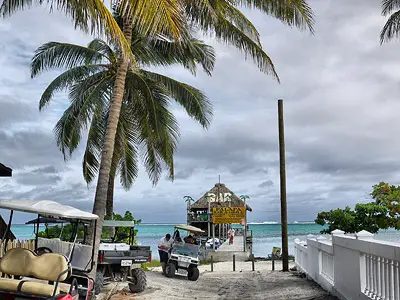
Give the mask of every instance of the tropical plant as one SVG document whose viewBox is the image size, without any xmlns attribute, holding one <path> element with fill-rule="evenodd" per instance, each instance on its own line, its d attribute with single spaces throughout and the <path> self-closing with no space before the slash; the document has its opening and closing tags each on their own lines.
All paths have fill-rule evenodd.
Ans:
<svg viewBox="0 0 400 300">
<path fill-rule="evenodd" d="M 185 108 L 189 115 L 199 122 L 204 128 L 208 127 L 211 117 L 211 105 L 205 95 L 195 88 L 165 76 L 142 69 L 138 71 L 131 69 L 128 73 L 125 86 L 126 90 L 117 129 L 107 199 L 107 215 L 112 216 L 114 179 L 119 173 L 121 184 L 125 189 L 129 189 L 137 176 L 138 170 L 137 156 L 141 145 L 147 148 L 144 160 L 148 173 L 154 184 L 158 181 L 162 171 L 162 162 L 166 164 L 173 178 L 173 157 L 179 132 L 176 120 L 168 110 L 169 99 L 174 99 Z M 57 144 L 66 159 L 76 150 L 87 127 L 89 131 L 83 161 L 83 171 L 85 179 L 88 183 L 94 179 L 98 172 L 109 112 L 109 100 L 117 66 L 118 52 L 103 41 L 94 39 L 87 47 L 62 43 L 51 42 L 39 47 L 32 61 L 32 76 L 36 76 L 44 70 L 60 67 L 70 68 L 52 81 L 41 97 L 39 108 L 43 109 L 50 101 L 57 90 L 69 88 L 71 104 L 57 123 L 55 129 Z M 214 50 L 194 37 L 180 44 L 163 39 L 146 38 L 135 32 L 132 44 L 132 51 L 143 66 L 156 66 L 180 63 L 194 73 L 197 63 L 201 63 L 207 74 L 211 72 L 214 62 Z"/>
<path fill-rule="evenodd" d="M 400 231 L 400 186 L 390 186 L 388 183 L 382 182 L 381 183 L 374 185 L 371 194 L 372 198 L 376 201 L 363 204 L 356 204 L 355 209 L 351 210 L 347 205 L 345 209 L 337 209 L 326 212 L 319 212 L 315 222 L 320 225 L 328 225 L 328 228 L 323 229 L 320 233 L 331 233 L 333 230 L 338 229 L 348 233 L 355 233 L 364 230 L 375 233 L 382 229 L 394 228 Z"/>
</svg>

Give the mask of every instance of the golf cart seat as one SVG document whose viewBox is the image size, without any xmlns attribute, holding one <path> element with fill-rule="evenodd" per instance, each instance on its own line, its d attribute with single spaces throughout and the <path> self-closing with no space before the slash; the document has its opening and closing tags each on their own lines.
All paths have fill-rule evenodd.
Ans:
<svg viewBox="0 0 400 300">
<path fill-rule="evenodd" d="M 15 248 L 7 251 L 0 261 L 0 272 L 9 275 L 22 277 L 22 279 L 18 279 L 0 278 L 0 291 L 5 291 L 42 296 L 52 296 L 60 294 L 60 288 L 59 283 L 67 279 L 70 273 L 71 269 L 65 257 L 62 255 L 54 253 L 46 253 L 38 256 L 30 250 L 22 248 Z M 50 282 L 54 282 L 56 284 L 51 284 Z"/>
</svg>

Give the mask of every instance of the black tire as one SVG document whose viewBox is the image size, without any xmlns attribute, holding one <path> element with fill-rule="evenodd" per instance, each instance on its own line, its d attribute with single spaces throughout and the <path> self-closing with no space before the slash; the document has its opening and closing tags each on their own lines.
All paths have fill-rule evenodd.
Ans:
<svg viewBox="0 0 400 300">
<path fill-rule="evenodd" d="M 96 274 L 96 278 L 94 284 L 94 291 L 95 295 L 101 294 L 100 293 L 104 285 L 104 277 L 102 272 L 97 272 Z"/>
<path fill-rule="evenodd" d="M 176 268 L 176 267 L 174 263 L 170 263 L 166 265 L 166 276 L 169 278 L 171 278 L 175 276 Z"/>
<path fill-rule="evenodd" d="M 193 281 L 197 281 L 199 277 L 200 273 L 199 274 L 199 269 L 196 267 L 192 267 L 188 269 L 188 280 Z"/>
<path fill-rule="evenodd" d="M 134 283 L 129 283 L 129 287 L 130 291 L 134 293 L 138 293 L 142 292 L 146 289 L 147 285 L 147 280 L 145 272 L 141 269 L 140 268 L 136 268 L 131 270 L 131 276 Z"/>
</svg>

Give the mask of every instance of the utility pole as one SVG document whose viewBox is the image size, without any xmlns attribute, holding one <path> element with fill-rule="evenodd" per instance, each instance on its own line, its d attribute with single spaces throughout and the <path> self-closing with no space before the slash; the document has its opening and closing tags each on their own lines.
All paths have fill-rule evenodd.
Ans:
<svg viewBox="0 0 400 300">
<path fill-rule="evenodd" d="M 285 152 L 284 124 L 283 104 L 283 100 L 279 98 L 278 103 L 278 123 L 279 131 L 280 167 L 280 183 L 281 205 L 281 222 L 282 244 L 282 271 L 289 271 L 288 252 L 288 237 L 287 214 L 286 187 L 286 175 Z"/>
</svg>

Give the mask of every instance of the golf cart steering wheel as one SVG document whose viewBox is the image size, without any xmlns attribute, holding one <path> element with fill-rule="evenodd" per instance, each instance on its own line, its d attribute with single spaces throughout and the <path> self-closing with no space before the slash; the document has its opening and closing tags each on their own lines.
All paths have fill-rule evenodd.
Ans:
<svg viewBox="0 0 400 300">
<path fill-rule="evenodd" d="M 53 253 L 53 252 L 50 248 L 46 247 L 40 247 L 38 248 L 34 251 L 37 255 L 41 256 L 40 255 L 47 253 Z"/>
</svg>

